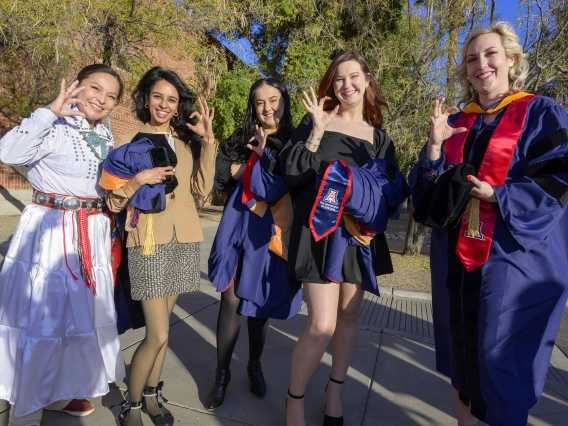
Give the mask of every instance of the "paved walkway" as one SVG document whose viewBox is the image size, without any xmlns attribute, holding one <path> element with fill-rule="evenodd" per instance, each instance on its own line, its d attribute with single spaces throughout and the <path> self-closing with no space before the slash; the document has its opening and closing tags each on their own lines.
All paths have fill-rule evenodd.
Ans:
<svg viewBox="0 0 568 426">
<path fill-rule="evenodd" d="M 456 425 L 449 381 L 435 371 L 432 338 L 431 301 L 405 298 L 392 295 L 379 298 L 369 295 L 365 300 L 360 316 L 360 328 L 353 361 L 344 385 L 345 426 Z M 248 391 L 246 372 L 248 344 L 246 325 L 242 329 L 231 367 L 233 377 L 224 405 L 212 414 L 202 407 L 215 370 L 215 330 L 219 298 L 206 278 L 207 258 L 216 228 L 205 229 L 206 240 L 202 245 L 202 291 L 181 296 L 172 316 L 169 346 L 162 377 L 165 383 L 164 393 L 169 400 L 168 406 L 176 417 L 176 425 L 275 426 L 285 425 L 284 399 L 287 389 L 292 348 L 306 321 L 305 311 L 289 321 L 272 321 L 263 358 L 263 365 L 269 389 L 265 400 L 257 400 Z M 529 425 L 568 425 L 568 359 L 555 347 L 544 395 L 531 413 Z M 74 418 L 58 413 L 46 413 L 41 426 L 116 426 L 115 416 L 119 408 L 107 408 L 122 399 L 119 389 L 114 389 L 103 398 L 95 398 L 96 411 L 86 418 Z M 306 392 L 306 414 L 308 425 L 321 425 L 323 416 L 323 394 L 330 368 L 331 357 L 328 349 Z M 121 336 L 125 359 L 128 364 L 137 345 L 143 337 L 144 330 L 134 330 Z M 0 407 L 0 426 L 4 426 L 7 418 L 6 408 Z M 125 388 L 124 383 L 117 383 L 120 390 Z M 145 425 L 152 425 L 145 416 Z"/>
</svg>

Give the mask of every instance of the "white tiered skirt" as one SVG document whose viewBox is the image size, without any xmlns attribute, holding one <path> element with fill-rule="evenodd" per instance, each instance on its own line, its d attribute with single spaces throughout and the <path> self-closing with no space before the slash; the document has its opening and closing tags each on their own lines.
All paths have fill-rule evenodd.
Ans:
<svg viewBox="0 0 568 426">
<path fill-rule="evenodd" d="M 79 236 L 73 212 L 51 209 L 32 204 L 25 208 L 11 241 L 0 275 L 0 398 L 16 405 L 16 416 L 23 416 L 60 400 L 101 396 L 109 391 L 108 384 L 125 378 L 125 368 L 116 327 L 116 317 L 110 251 L 110 227 L 108 218 L 102 214 L 88 216 L 88 225 L 97 295 L 87 288 L 81 276 L 78 258 L 74 242 Z M 79 279 L 74 281 L 68 266 Z"/>
</svg>

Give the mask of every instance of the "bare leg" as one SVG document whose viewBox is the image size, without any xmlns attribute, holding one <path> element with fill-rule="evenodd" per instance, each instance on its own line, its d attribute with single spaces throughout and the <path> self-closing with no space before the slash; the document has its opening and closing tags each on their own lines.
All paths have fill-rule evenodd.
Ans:
<svg viewBox="0 0 568 426">
<path fill-rule="evenodd" d="M 360 284 L 341 283 L 339 303 L 337 315 L 337 323 L 332 343 L 332 362 L 331 377 L 339 381 L 344 381 L 346 377 L 356 343 L 358 326 L 358 318 L 361 304 L 364 294 Z M 326 393 L 326 414 L 333 417 L 342 417 L 341 395 L 342 385 L 330 381 L 328 384 L 328 389 Z"/>
<path fill-rule="evenodd" d="M 467 406 L 465 406 L 459 397 L 457 391 L 452 387 L 454 397 L 454 401 L 456 409 L 458 424 L 460 426 L 475 426 L 479 425 L 479 420 L 470 413 L 470 408 Z"/>
<path fill-rule="evenodd" d="M 308 310 L 308 321 L 295 346 L 292 357 L 290 384 L 289 390 L 291 394 L 298 396 L 304 395 L 307 384 L 321 360 L 331 337 L 335 331 L 340 289 L 339 285 L 331 284 L 303 283 Z M 287 407 L 287 426 L 305 426 L 303 400 L 288 398 Z"/>
</svg>

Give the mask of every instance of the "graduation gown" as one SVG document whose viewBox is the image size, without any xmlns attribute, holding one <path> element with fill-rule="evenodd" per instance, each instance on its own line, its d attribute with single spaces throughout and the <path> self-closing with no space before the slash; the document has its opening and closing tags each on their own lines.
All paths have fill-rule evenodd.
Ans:
<svg viewBox="0 0 568 426">
<path fill-rule="evenodd" d="M 284 215 L 291 216 L 291 203 L 288 193 L 288 188 L 279 171 L 277 156 L 283 144 L 274 137 L 269 137 L 264 155 L 255 163 L 249 162 L 243 176 L 236 184 L 235 189 L 226 204 L 213 244 L 208 263 L 209 279 L 220 292 L 227 290 L 234 280 L 236 284 L 235 294 L 241 299 L 238 310 L 241 315 L 263 318 L 287 319 L 297 314 L 301 308 L 302 299 L 301 282 L 288 277 L 287 270 L 286 253 L 279 255 L 269 249 L 272 239 L 279 231 L 275 223 L 275 216 L 284 213 L 284 204 L 288 204 L 289 211 Z M 216 185 L 221 188 L 231 187 L 227 182 L 218 183 L 227 179 L 227 170 L 220 169 L 223 175 L 216 178 Z M 253 211 L 262 205 L 269 207 L 259 215 Z M 221 162 L 230 163 L 218 157 L 217 164 Z M 243 190 L 249 197 L 243 197 Z M 219 155 L 223 156 L 225 152 L 221 151 Z"/>
<path fill-rule="evenodd" d="M 547 97 L 539 96 L 531 101 L 503 184 L 494 186 L 497 203 L 492 204 L 496 217 L 488 260 L 468 273 L 455 252 L 460 230 L 459 221 L 432 231 L 431 260 L 433 307 L 437 370 L 450 377 L 464 404 L 471 404 L 471 413 L 489 425 L 526 426 L 529 410 L 539 399 L 542 393 L 555 340 L 568 295 L 568 216 L 565 211 L 568 200 L 568 118 L 565 109 Z M 483 161 L 491 161 L 485 157 L 492 136 L 510 105 L 499 112 L 494 122 L 485 125 L 481 114 L 477 116 L 465 142 L 463 161 L 471 164 L 478 172 Z M 423 189 L 449 166 L 444 155 L 437 161 L 427 161 L 424 149 L 412 174 L 411 184 L 415 203 L 419 200 Z M 450 124 L 455 123 L 461 113 L 450 116 Z"/>
</svg>

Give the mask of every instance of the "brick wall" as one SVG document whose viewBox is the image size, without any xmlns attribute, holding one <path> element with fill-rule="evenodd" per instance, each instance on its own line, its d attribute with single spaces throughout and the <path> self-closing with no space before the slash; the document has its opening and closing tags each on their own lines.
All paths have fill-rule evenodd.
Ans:
<svg viewBox="0 0 568 426">
<path fill-rule="evenodd" d="M 0 163 L 0 187 L 7 189 L 12 189 L 16 190 L 23 189 L 32 189 L 28 182 L 14 171 L 8 166 L 4 164 Z"/>
<path fill-rule="evenodd" d="M 141 122 L 134 116 L 132 112 L 130 103 L 124 105 L 120 105 L 114 108 L 110 115 L 111 121 L 111 129 L 114 136 L 135 131 L 137 131 L 141 125 Z"/>
</svg>

